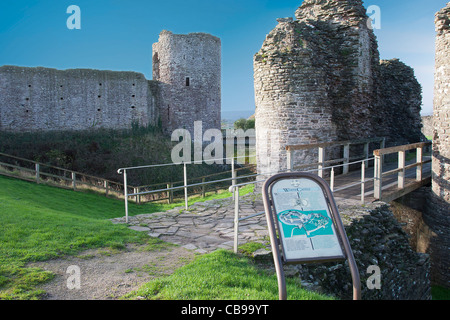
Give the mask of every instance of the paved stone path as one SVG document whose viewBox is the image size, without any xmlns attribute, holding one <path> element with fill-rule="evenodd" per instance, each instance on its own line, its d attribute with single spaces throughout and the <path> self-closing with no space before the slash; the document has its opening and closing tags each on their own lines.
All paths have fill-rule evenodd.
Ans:
<svg viewBox="0 0 450 320">
<path fill-rule="evenodd" d="M 166 212 L 146 214 L 130 217 L 128 224 L 132 230 L 145 232 L 152 237 L 158 238 L 167 242 L 177 244 L 187 249 L 202 253 L 207 253 L 221 248 L 232 249 L 234 244 L 234 201 L 230 198 L 214 200 L 194 204 L 187 210 L 183 207 L 177 207 Z M 269 239 L 265 214 L 239 222 L 239 244 L 254 241 L 263 241 Z M 256 214 L 264 211 L 263 203 L 256 195 L 251 194 L 240 197 L 240 218 Z M 112 219 L 113 223 L 117 224 L 126 222 L 125 217 Z"/>
</svg>

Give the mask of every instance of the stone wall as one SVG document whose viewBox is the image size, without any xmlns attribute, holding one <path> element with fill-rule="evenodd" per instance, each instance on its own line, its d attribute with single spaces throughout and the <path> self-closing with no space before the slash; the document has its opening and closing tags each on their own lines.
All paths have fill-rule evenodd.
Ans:
<svg viewBox="0 0 450 320">
<path fill-rule="evenodd" d="M 381 60 L 379 68 L 378 112 L 374 114 L 372 126 L 374 129 L 374 133 L 387 138 L 387 145 L 401 145 L 423 141 L 425 137 L 422 132 L 423 127 L 421 114 L 422 102 L 422 88 L 415 76 L 413 69 L 397 59 L 390 60 Z"/>
<path fill-rule="evenodd" d="M 431 254 L 432 262 L 433 281 L 448 288 L 450 288 L 450 197 L 450 98 L 449 94 L 450 86 L 450 2 L 446 7 L 436 14 L 436 48 L 434 110 L 434 115 L 433 119 L 434 125 L 433 150 L 432 177 L 432 191 L 430 196 L 428 209 L 424 217 L 425 222 L 432 231 L 433 235 L 430 240 L 430 245 L 428 249 Z"/>
<path fill-rule="evenodd" d="M 186 35 L 178 35 L 164 30 L 160 35 L 158 42 L 153 45 L 153 79 L 161 83 L 161 118 L 164 130 L 169 133 L 176 129 L 184 128 L 189 130 L 193 139 L 194 121 L 203 121 L 203 130 L 212 129 L 220 129 L 221 125 L 221 42 L 219 38 L 203 33 L 194 33 Z"/>
<path fill-rule="evenodd" d="M 142 74 L 131 72 L 118 72 L 82 69 L 64 71 L 42 67 L 32 68 L 9 66 L 2 66 L 0 70 L 0 130 L 12 131 L 65 130 L 86 130 L 94 128 L 111 128 L 118 129 L 129 128 L 133 122 L 142 126 L 156 125 L 159 115 L 157 106 L 158 102 L 158 89 L 155 83 L 147 81 Z"/>
<path fill-rule="evenodd" d="M 193 131 L 194 121 L 203 121 L 203 129 L 221 129 L 221 48 L 220 39 L 207 34 L 199 33 L 184 35 L 175 35 L 168 31 L 163 31 L 160 36 L 160 41 L 153 46 L 153 81 L 146 80 L 143 74 L 132 72 L 119 72 L 83 69 L 69 70 L 59 70 L 39 67 L 33 68 L 10 66 L 0 67 L 0 130 L 16 132 L 45 130 L 88 130 L 94 128 L 125 129 L 133 125 L 148 126 L 160 126 L 170 135 L 174 129 L 183 128 Z"/>
<path fill-rule="evenodd" d="M 358 206 L 340 205 L 339 210 L 357 265 L 361 282 L 361 300 L 431 300 L 430 258 L 428 254 L 418 253 L 410 246 L 410 235 L 405 232 L 393 213 L 391 206 L 382 202 L 370 203 L 364 207 Z M 302 287 L 334 296 L 346 300 L 352 299 L 353 287 L 350 269 L 347 261 L 312 264 L 305 264 L 284 266 L 285 275 L 289 277 L 300 278 Z M 266 260 L 273 264 L 273 258 L 270 251 L 263 249 L 257 251 L 252 255 L 258 260 Z M 380 286 L 372 289 L 368 284 L 375 284 L 371 278 L 375 273 L 368 271 L 371 266 L 379 267 L 380 274 Z"/>
<path fill-rule="evenodd" d="M 352 208 L 340 209 L 340 211 L 358 268 L 360 275 L 363 300 L 431 300 L 430 261 L 428 254 L 416 253 L 409 244 L 409 238 L 395 218 L 388 205 L 381 203 L 376 203 L 364 208 Z M 311 288 L 332 294 L 342 299 L 351 299 L 353 291 L 351 274 L 347 262 L 343 263 L 332 263 L 296 266 L 296 271 L 301 278 L 303 283 Z M 371 289 L 367 284 L 373 274 L 366 272 L 371 265 L 379 267 L 381 274 L 380 289 Z"/>
<path fill-rule="evenodd" d="M 434 134 L 434 126 L 433 122 L 434 122 L 433 116 L 423 116 L 422 119 L 423 128 L 422 129 L 422 133 L 423 133 L 425 137 L 431 137 L 431 140 Z"/>
<path fill-rule="evenodd" d="M 286 169 L 286 145 L 318 143 L 376 137 L 386 137 L 387 146 L 418 142 L 421 138 L 421 88 L 416 79 L 413 70 L 397 60 L 380 62 L 377 41 L 372 29 L 368 27 L 368 16 L 360 0 L 330 1 L 305 0 L 296 12 L 296 20 L 289 18 L 278 19 L 279 24 L 267 36 L 261 49 L 254 57 L 254 74 L 256 107 L 257 157 L 259 172 L 264 170 L 262 161 L 268 158 L 277 163 L 279 171 Z M 302 151 L 295 154 L 296 164 L 317 160 L 316 155 Z M 340 157 L 339 150 L 332 150 L 328 157 Z M 273 141 L 268 143 L 267 132 L 271 133 L 269 138 Z"/>
</svg>

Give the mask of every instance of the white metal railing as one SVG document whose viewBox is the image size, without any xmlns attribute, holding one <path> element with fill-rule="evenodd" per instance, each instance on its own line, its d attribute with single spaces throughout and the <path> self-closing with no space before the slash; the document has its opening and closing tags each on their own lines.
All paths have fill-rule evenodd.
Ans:
<svg viewBox="0 0 450 320">
<path fill-rule="evenodd" d="M 136 197 L 151 194 L 155 194 L 163 192 L 169 192 L 184 189 L 184 193 L 185 209 L 188 210 L 188 189 L 195 187 L 224 182 L 231 181 L 233 185 L 236 184 L 238 179 L 243 179 L 255 177 L 258 174 L 254 174 L 239 176 L 236 175 L 235 160 L 242 158 L 249 158 L 249 156 L 241 156 L 243 157 L 238 157 L 218 159 L 214 159 L 215 161 L 220 160 L 231 161 L 231 178 L 220 179 L 211 181 L 205 181 L 200 183 L 188 184 L 187 165 L 203 163 L 205 161 L 192 161 L 179 164 L 175 163 L 168 164 L 152 165 L 133 167 L 121 168 L 116 171 L 120 174 L 123 174 L 124 184 L 125 212 L 126 222 L 128 223 L 129 218 L 128 197 Z M 162 189 L 140 192 L 128 193 L 128 181 L 127 172 L 134 170 L 139 170 L 143 169 L 173 166 L 177 166 L 178 165 L 183 165 L 183 174 L 184 182 L 182 186 L 166 188 Z"/>
</svg>

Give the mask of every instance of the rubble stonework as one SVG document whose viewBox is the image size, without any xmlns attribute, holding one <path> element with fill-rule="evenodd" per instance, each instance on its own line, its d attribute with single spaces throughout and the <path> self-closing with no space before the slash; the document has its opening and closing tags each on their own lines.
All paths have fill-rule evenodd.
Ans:
<svg viewBox="0 0 450 320">
<path fill-rule="evenodd" d="M 278 19 L 279 24 L 267 36 L 261 49 L 254 57 L 254 72 L 256 111 L 257 153 L 258 161 L 269 159 L 279 163 L 279 169 L 286 169 L 286 145 L 295 145 L 378 137 L 386 137 L 388 146 L 407 143 L 418 142 L 421 136 L 421 87 L 415 78 L 413 70 L 397 60 L 380 61 L 377 42 L 361 0 L 330 1 L 305 0 L 296 12 L 296 21 L 291 18 Z M 316 154 L 301 152 L 295 153 L 296 164 L 308 162 L 312 158 L 316 160 Z M 279 144 L 278 150 L 265 148 L 267 132 L 275 132 L 269 137 Z M 398 123 L 402 123 L 402 128 L 398 128 Z"/>
<path fill-rule="evenodd" d="M 65 130 L 89 130 L 93 128 L 122 129 L 130 128 L 134 125 L 147 126 L 161 126 L 167 134 L 175 129 L 182 128 L 190 129 L 197 120 L 203 121 L 203 129 L 220 129 L 221 119 L 221 90 L 220 86 L 221 70 L 220 66 L 221 54 L 220 39 L 207 34 L 175 35 L 168 31 L 163 31 L 160 36 L 160 41 L 154 45 L 153 62 L 153 80 L 146 80 L 143 74 L 132 72 L 121 72 L 85 69 L 61 70 L 39 67 L 35 68 L 11 66 L 0 66 L 0 130 L 15 132 Z"/>
<path fill-rule="evenodd" d="M 450 2 L 447 6 L 437 13 L 435 22 L 437 35 L 436 40 L 435 84 L 433 125 L 434 125 L 432 177 L 432 191 L 430 196 L 428 209 L 424 217 L 424 221 L 432 231 L 432 235 L 429 249 L 432 259 L 432 269 L 433 281 L 450 289 L 450 277 L 449 273 L 450 265 L 450 150 L 450 96 L 449 96 L 450 84 Z"/>
<path fill-rule="evenodd" d="M 30 131 L 65 130 L 83 130 L 100 127 L 120 129 L 127 128 L 133 123 L 144 126 L 157 124 L 158 111 L 157 106 L 157 87 L 155 82 L 146 80 L 143 74 L 132 72 L 118 72 L 83 69 L 69 70 L 59 70 L 39 67 L 34 68 L 11 66 L 1 66 L 0 71 L 0 130 L 16 132 Z"/>
<path fill-rule="evenodd" d="M 221 42 L 219 38 L 203 33 L 197 33 L 186 35 L 177 35 L 167 31 L 162 31 L 158 42 L 153 45 L 153 80 L 161 82 L 161 118 L 165 132 L 172 133 L 174 129 L 184 128 L 194 132 L 194 121 L 203 121 L 203 129 L 220 129 L 221 125 Z"/>
</svg>

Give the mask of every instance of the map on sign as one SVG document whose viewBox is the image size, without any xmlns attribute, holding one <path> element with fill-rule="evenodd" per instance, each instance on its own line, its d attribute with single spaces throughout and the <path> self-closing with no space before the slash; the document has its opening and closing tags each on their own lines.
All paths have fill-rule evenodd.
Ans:
<svg viewBox="0 0 450 320">
<path fill-rule="evenodd" d="M 295 260 L 332 257 L 339 257 L 343 256 L 342 249 L 337 238 L 334 226 L 325 197 L 321 188 L 317 183 L 309 179 L 285 179 L 274 183 L 272 190 L 273 200 L 278 224 L 284 252 L 286 260 Z"/>
</svg>

